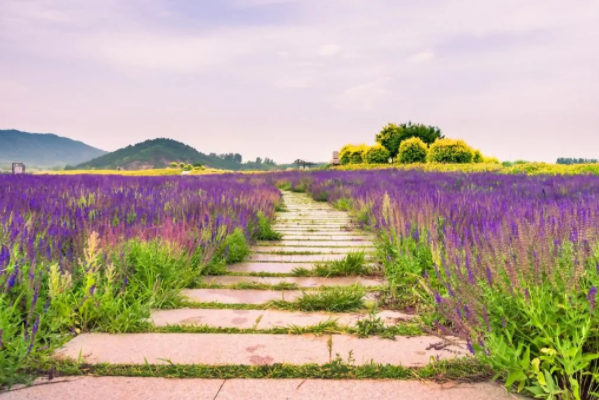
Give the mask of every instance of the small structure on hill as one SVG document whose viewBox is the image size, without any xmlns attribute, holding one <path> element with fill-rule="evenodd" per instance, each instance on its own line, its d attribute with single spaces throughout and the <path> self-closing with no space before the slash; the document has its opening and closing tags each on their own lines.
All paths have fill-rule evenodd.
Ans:
<svg viewBox="0 0 599 400">
<path fill-rule="evenodd" d="M 295 160 L 293 163 L 297 165 L 298 169 L 307 169 L 312 166 L 316 166 L 318 164 L 311 162 L 306 161 L 299 159 Z"/>
<path fill-rule="evenodd" d="M 26 172 L 26 168 L 24 163 L 12 163 L 12 174 L 23 174 Z"/>
<path fill-rule="evenodd" d="M 339 153 L 338 151 L 334 151 L 333 153 L 333 157 L 331 161 L 330 160 L 330 164 L 335 166 L 340 165 L 339 157 Z"/>
</svg>

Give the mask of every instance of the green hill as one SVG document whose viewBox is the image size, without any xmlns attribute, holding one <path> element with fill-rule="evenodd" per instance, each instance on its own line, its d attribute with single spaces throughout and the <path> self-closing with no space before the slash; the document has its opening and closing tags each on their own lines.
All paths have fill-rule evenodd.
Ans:
<svg viewBox="0 0 599 400">
<path fill-rule="evenodd" d="M 47 167 L 81 163 L 106 153 L 105 151 L 89 146 L 81 142 L 51 134 L 28 133 L 16 130 L 0 130 L 0 165 L 8 166 L 15 162 L 22 162 L 29 166 Z"/>
<path fill-rule="evenodd" d="M 200 152 L 188 145 L 171 139 L 159 138 L 128 146 L 88 161 L 66 168 L 79 170 L 82 169 L 114 169 L 121 168 L 125 170 L 134 170 L 160 168 L 168 167 L 171 162 L 183 162 L 189 164 L 194 164 L 199 163 L 206 167 L 219 169 L 236 170 L 245 169 L 249 165 L 230 160 L 226 160 L 222 158 L 208 155 Z M 262 165 L 252 169 L 273 169 L 277 167 Z"/>
</svg>

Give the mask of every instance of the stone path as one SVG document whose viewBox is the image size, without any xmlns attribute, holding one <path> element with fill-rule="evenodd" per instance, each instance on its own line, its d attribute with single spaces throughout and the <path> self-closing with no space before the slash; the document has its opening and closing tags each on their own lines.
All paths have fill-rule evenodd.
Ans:
<svg viewBox="0 0 599 400">
<path fill-rule="evenodd" d="M 273 300 L 295 301 L 304 291 L 317 293 L 323 287 L 359 285 L 372 289 L 364 295 L 372 300 L 377 286 L 385 284 L 377 277 L 314 278 L 289 276 L 295 267 L 309 268 L 322 261 L 341 259 L 353 250 L 373 251 L 372 239 L 368 234 L 353 229 L 348 214 L 333 209 L 325 203 L 317 203 L 302 194 L 284 193 L 284 199 L 289 211 L 279 213 L 274 228 L 285 235 L 282 241 L 258 243 L 245 263 L 228 266 L 231 275 L 206 277 L 205 283 L 223 285 L 215 289 L 191 289 L 183 292 L 187 299 L 213 308 L 166 310 L 157 310 L 150 316 L 156 327 L 201 325 L 206 327 L 268 330 L 274 328 L 305 328 L 335 320 L 339 326 L 353 326 L 366 317 L 366 312 L 341 313 L 301 312 L 255 309 L 222 309 L 231 304 L 240 308 L 260 307 Z M 328 363 L 338 355 L 345 360 L 351 355 L 355 365 L 374 363 L 419 367 L 428 364 L 431 358 L 448 359 L 466 354 L 464 346 L 456 341 L 453 345 L 442 350 L 434 350 L 439 338 L 430 336 L 398 337 L 394 341 L 375 337 L 362 339 L 345 334 L 323 335 L 294 335 L 259 333 L 148 333 L 115 335 L 98 333 L 86 333 L 78 336 L 55 353 L 57 358 L 79 360 L 91 364 L 103 363 L 136 365 L 174 363 L 212 366 L 233 365 L 259 366 L 280 363 L 295 365 Z M 34 386 L 0 394 L 0 399 L 140 399 L 144 398 L 161 399 L 355 399 L 502 399 L 511 398 L 499 386 L 488 384 L 442 386 L 431 383 L 412 381 L 389 381 L 257 380 L 165 379 L 161 378 L 79 377 L 46 382 L 39 379 Z M 228 286 L 243 284 L 275 284 L 294 284 L 299 290 L 269 290 L 237 289 Z M 412 317 L 393 311 L 380 310 L 377 315 L 387 326 L 407 321 Z M 276 277 L 246 276 L 250 272 L 278 273 Z"/>
</svg>

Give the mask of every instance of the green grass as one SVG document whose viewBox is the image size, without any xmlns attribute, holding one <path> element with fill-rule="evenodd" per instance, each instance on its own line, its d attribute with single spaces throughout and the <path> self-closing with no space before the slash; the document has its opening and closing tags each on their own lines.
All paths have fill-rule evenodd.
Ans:
<svg viewBox="0 0 599 400">
<path fill-rule="evenodd" d="M 374 318 L 370 317 L 360 322 L 355 326 L 340 326 L 335 318 L 332 318 L 314 325 L 304 327 L 293 325 L 276 327 L 268 329 L 250 328 L 245 329 L 216 327 L 207 325 L 171 325 L 163 327 L 154 327 L 144 332 L 163 333 L 192 333 L 203 334 L 207 333 L 230 334 L 283 334 L 300 335 L 311 334 L 319 336 L 326 334 L 343 334 L 354 335 L 362 338 L 374 336 L 379 336 L 385 338 L 392 339 L 396 336 L 417 336 L 423 334 L 423 330 L 415 323 L 403 323 L 392 326 L 386 326 L 371 323 Z"/>
<path fill-rule="evenodd" d="M 329 286 L 305 287 L 297 285 L 299 284 L 288 282 L 283 282 L 275 284 L 271 284 L 256 282 L 241 282 L 229 285 L 214 283 L 199 283 L 192 288 L 201 289 L 221 289 L 244 290 L 273 290 L 277 291 L 284 290 L 326 290 Z M 364 286 L 364 290 L 367 292 L 378 292 L 387 290 L 386 286 L 381 285 L 379 286 Z"/>
<path fill-rule="evenodd" d="M 385 380 L 389 379 L 402 380 L 415 380 L 426 379 L 438 382 L 455 381 L 463 381 L 470 382 L 487 381 L 494 375 L 488 369 L 474 360 L 464 359 L 445 361 L 432 362 L 422 368 L 411 368 L 391 365 L 371 364 L 357 366 L 353 364 L 352 355 L 348 355 L 347 360 L 340 357 L 332 358 L 330 362 L 324 365 L 310 364 L 298 365 L 280 364 L 256 366 L 234 365 L 215 366 L 211 365 L 179 365 L 171 363 L 164 365 L 144 364 L 146 365 L 81 364 L 71 361 L 57 362 L 53 367 L 53 376 L 114 376 L 137 377 L 192 378 L 218 379 L 364 379 Z"/>
<path fill-rule="evenodd" d="M 258 232 L 256 236 L 256 240 L 267 241 L 278 241 L 282 239 L 283 235 L 279 232 L 275 231 L 272 227 L 271 221 L 266 218 L 263 214 L 259 213 L 258 216 Z"/>
<path fill-rule="evenodd" d="M 338 277 L 357 276 L 372 275 L 372 268 L 365 265 L 365 252 L 361 251 L 357 252 L 351 252 L 345 256 L 345 258 L 338 260 L 333 260 L 322 263 L 317 263 L 314 268 L 297 267 L 292 270 L 293 276 L 304 277 Z"/>
<path fill-rule="evenodd" d="M 331 287 L 315 292 L 303 292 L 301 296 L 293 302 L 277 301 L 271 301 L 271 306 L 275 308 L 290 310 L 341 312 L 358 310 L 364 308 L 365 304 L 364 297 L 367 293 L 362 286 L 356 285 L 341 287 Z"/>
</svg>

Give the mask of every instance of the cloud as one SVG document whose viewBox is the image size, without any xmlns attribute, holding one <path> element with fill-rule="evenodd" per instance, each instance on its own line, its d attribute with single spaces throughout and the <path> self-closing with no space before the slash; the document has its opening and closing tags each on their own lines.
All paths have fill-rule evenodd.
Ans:
<svg viewBox="0 0 599 400">
<path fill-rule="evenodd" d="M 422 63 L 427 62 L 433 59 L 435 55 L 431 52 L 421 52 L 413 55 L 409 57 L 409 61 L 415 63 Z"/>
<path fill-rule="evenodd" d="M 411 120 L 440 126 L 448 136 L 463 137 L 486 153 L 507 158 L 514 147 L 532 153 L 528 158 L 551 159 L 562 151 L 574 156 L 588 156 L 599 144 L 595 130 L 599 116 L 591 107 L 599 102 L 599 82 L 595 78 L 599 65 L 599 52 L 593 49 L 593 39 L 599 35 L 599 1 L 583 0 L 567 3 L 555 0 L 505 0 L 493 3 L 476 0 L 441 0 L 413 2 L 392 0 L 237 0 L 180 2 L 165 0 L 0 0 L 0 93 L 13 100 L 8 107 L 0 108 L 0 119 L 6 125 L 60 133 L 84 139 L 91 134 L 99 147 L 111 148 L 145 136 L 159 136 L 166 132 L 203 150 L 270 156 L 276 152 L 279 159 L 293 158 L 297 151 L 309 159 L 320 159 L 312 141 L 329 131 L 326 157 L 337 142 L 366 140 L 387 121 Z M 295 123 L 293 134 L 304 139 L 291 149 L 274 147 L 272 138 L 288 127 L 300 108 L 305 117 Z M 530 147 L 520 146 L 519 137 L 540 131 L 549 139 L 567 132 L 570 140 Z M 238 121 L 251 121 L 252 128 L 239 135 Z M 20 104 L 28 104 L 27 112 L 17 113 Z M 132 104 L 126 111 L 118 104 Z"/>
<path fill-rule="evenodd" d="M 276 88 L 293 88 L 297 89 L 301 88 L 305 88 L 309 86 L 312 80 L 309 78 L 288 77 L 279 79 L 275 83 Z"/>
<path fill-rule="evenodd" d="M 336 97 L 335 105 L 339 108 L 349 108 L 366 110 L 370 110 L 374 108 L 380 100 L 384 98 L 387 92 L 385 85 L 388 79 L 384 79 L 382 80 L 365 83 L 350 87 L 344 90 L 341 95 Z"/>
<path fill-rule="evenodd" d="M 342 51 L 342 47 L 338 45 L 334 44 L 329 44 L 331 45 L 325 45 L 320 47 L 318 53 L 322 56 L 327 57 L 334 56 L 338 54 Z"/>
</svg>

